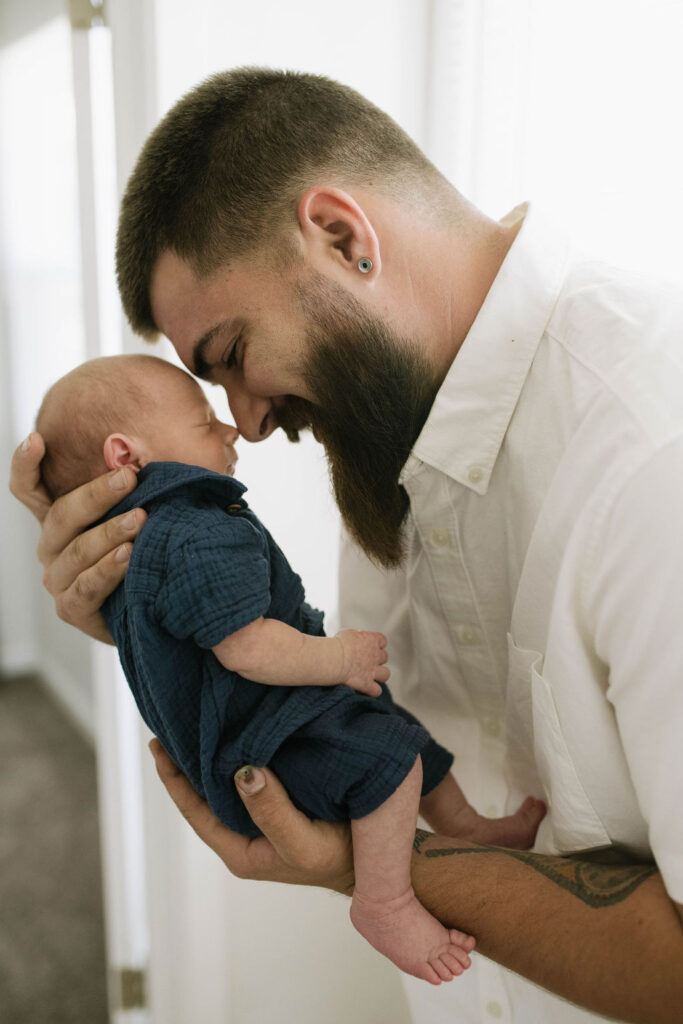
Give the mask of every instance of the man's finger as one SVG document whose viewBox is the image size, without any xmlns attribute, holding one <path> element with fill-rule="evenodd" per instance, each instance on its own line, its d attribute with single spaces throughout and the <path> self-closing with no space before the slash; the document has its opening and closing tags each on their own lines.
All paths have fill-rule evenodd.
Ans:
<svg viewBox="0 0 683 1024">
<path fill-rule="evenodd" d="M 339 834 L 343 827 L 326 822 L 313 821 L 295 807 L 283 785 L 269 769 L 246 766 L 252 781 L 244 778 L 245 768 L 235 774 L 235 783 L 249 815 L 268 841 L 266 848 L 261 839 L 253 841 L 249 851 L 251 866 L 255 864 L 257 856 L 263 860 L 260 866 L 264 873 L 262 877 L 268 877 L 270 854 L 273 850 L 281 864 L 291 867 L 291 874 L 283 875 L 281 879 L 307 884 L 330 884 L 330 878 L 337 868 L 341 877 L 348 853 L 347 841 Z"/>
<path fill-rule="evenodd" d="M 110 472 L 94 479 L 57 499 L 50 507 L 46 516 L 38 554 L 43 563 L 49 563 L 54 557 L 65 549 L 70 542 L 88 526 L 100 518 L 134 489 L 137 479 L 135 472 L 125 467 Z"/>
<path fill-rule="evenodd" d="M 45 452 L 44 442 L 40 434 L 32 432 L 15 451 L 12 458 L 9 486 L 11 493 L 28 508 L 42 524 L 51 505 L 51 501 L 41 481 L 40 474 L 40 463 Z"/>
<path fill-rule="evenodd" d="M 112 642 L 111 637 L 102 617 L 100 610 L 104 602 L 124 578 L 132 548 L 129 544 L 123 544 L 100 560 L 97 564 L 81 573 L 67 589 L 55 594 L 55 603 L 58 616 L 63 620 L 96 639 Z"/>
<path fill-rule="evenodd" d="M 250 814 L 265 834 L 253 839 L 234 833 L 217 819 L 206 802 L 201 799 L 167 754 L 157 738 L 149 744 L 161 780 L 173 800 L 194 831 L 223 861 L 231 872 L 238 877 L 313 885 L 325 885 L 347 895 L 353 888 L 353 866 L 350 832 L 343 824 L 311 821 L 294 807 L 283 787 L 269 769 L 251 769 L 251 775 L 240 768 L 235 781 L 246 790 L 240 794 Z"/>
<path fill-rule="evenodd" d="M 170 758 L 156 737 L 149 744 L 159 776 L 171 798 L 200 839 L 208 845 L 221 859 L 232 873 L 241 878 L 275 880 L 285 882 L 298 882 L 302 880 L 298 871 L 285 864 L 265 836 L 251 839 L 233 832 L 217 819 L 206 802 L 200 798 L 184 775 L 179 770 Z"/>
<path fill-rule="evenodd" d="M 89 586 L 101 597 L 94 607 L 99 608 L 105 598 L 125 575 L 126 551 L 130 554 L 130 543 L 140 530 L 147 517 L 144 509 L 134 509 L 77 535 L 57 557 L 46 565 L 44 582 L 48 590 L 55 596 L 70 589 L 77 580 L 91 570 L 91 574 L 82 580 L 83 589 Z M 98 587 L 98 573 L 103 584 Z M 39 547 L 39 557 L 45 553 Z M 111 586 L 106 585 L 108 580 L 114 581 Z"/>
<path fill-rule="evenodd" d="M 267 769 L 246 766 L 235 774 L 235 784 L 249 814 L 253 821 L 269 840 L 286 863 L 301 863 L 301 853 L 310 838 L 311 822 L 304 814 L 294 807 L 285 789 L 274 774 Z"/>
<path fill-rule="evenodd" d="M 219 822 L 208 805 L 196 792 L 171 759 L 158 739 L 154 738 L 149 744 L 149 748 L 154 758 L 157 772 L 171 798 L 198 836 L 220 856 L 230 867 L 229 854 L 226 858 L 226 849 L 235 844 L 235 853 L 248 842 L 245 838 L 233 833 Z"/>
</svg>

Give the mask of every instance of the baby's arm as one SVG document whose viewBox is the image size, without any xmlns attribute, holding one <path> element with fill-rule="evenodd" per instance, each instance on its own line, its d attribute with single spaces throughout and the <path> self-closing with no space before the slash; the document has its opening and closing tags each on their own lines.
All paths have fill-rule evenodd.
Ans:
<svg viewBox="0 0 683 1024">
<path fill-rule="evenodd" d="M 278 620 L 261 617 L 229 636 L 211 649 L 222 665 L 248 679 L 270 685 L 302 686 L 311 685 L 329 686 L 341 683 L 368 695 L 377 696 L 382 692 L 378 682 L 386 682 L 390 673 L 386 666 L 386 639 L 382 634 L 345 629 L 331 637 L 321 637 L 302 633 Z"/>
</svg>

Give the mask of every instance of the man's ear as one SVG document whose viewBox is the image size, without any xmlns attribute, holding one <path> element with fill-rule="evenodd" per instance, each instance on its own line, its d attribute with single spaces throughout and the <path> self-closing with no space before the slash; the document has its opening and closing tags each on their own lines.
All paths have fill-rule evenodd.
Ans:
<svg viewBox="0 0 683 1024">
<path fill-rule="evenodd" d="M 104 442 L 103 453 L 106 464 L 109 469 L 114 469 L 128 466 L 137 472 L 145 463 L 143 456 L 142 447 L 137 440 L 126 435 L 117 433 L 109 435 Z"/>
<path fill-rule="evenodd" d="M 380 245 L 374 228 L 365 211 L 349 193 L 331 186 L 317 186 L 308 190 L 300 199 L 298 209 L 299 225 L 310 262 L 319 271 L 329 273 L 331 259 L 339 269 L 350 270 L 359 275 L 358 263 L 361 258 L 373 262 L 370 271 L 363 271 L 364 280 L 374 283 L 381 271 Z"/>
</svg>

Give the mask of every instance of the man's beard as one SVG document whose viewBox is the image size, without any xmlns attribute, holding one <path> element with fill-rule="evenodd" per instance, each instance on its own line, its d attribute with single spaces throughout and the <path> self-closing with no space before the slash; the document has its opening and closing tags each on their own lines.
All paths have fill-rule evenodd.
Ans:
<svg viewBox="0 0 683 1024">
<path fill-rule="evenodd" d="M 317 277 L 296 289 L 308 319 L 308 353 L 302 374 L 314 402 L 290 396 L 277 408 L 278 421 L 291 441 L 297 441 L 300 430 L 310 427 L 326 449 L 335 498 L 347 530 L 372 560 L 387 568 L 399 566 L 404 554 L 403 527 L 410 501 L 398 477 L 425 422 L 438 389 L 438 381 L 416 344 L 395 334 L 380 320 L 369 316 L 360 304 L 343 290 Z"/>
</svg>

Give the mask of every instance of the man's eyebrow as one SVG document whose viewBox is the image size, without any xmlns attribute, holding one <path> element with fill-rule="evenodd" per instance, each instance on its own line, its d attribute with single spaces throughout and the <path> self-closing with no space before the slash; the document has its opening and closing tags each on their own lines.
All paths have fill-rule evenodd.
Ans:
<svg viewBox="0 0 683 1024">
<path fill-rule="evenodd" d="M 217 333 L 226 325 L 228 321 L 223 321 L 213 327 L 202 336 L 194 345 L 192 355 L 192 372 L 198 378 L 210 381 L 213 369 L 213 366 L 206 360 L 206 352 Z"/>
</svg>

